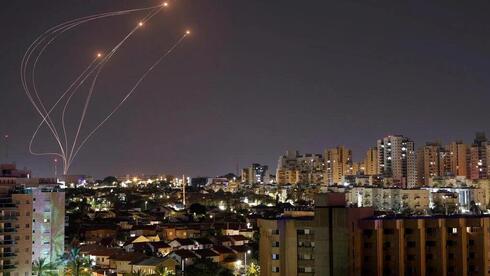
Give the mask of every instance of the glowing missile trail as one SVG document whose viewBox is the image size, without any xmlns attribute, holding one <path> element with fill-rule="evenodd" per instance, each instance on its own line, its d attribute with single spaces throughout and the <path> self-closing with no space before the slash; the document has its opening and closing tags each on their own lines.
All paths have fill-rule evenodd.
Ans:
<svg viewBox="0 0 490 276">
<path fill-rule="evenodd" d="M 38 37 L 28 48 L 21 62 L 21 81 L 26 94 L 36 110 L 42 116 L 41 126 L 44 122 L 51 131 L 61 150 L 61 154 L 57 153 L 35 153 L 32 149 L 32 142 L 30 143 L 29 148 L 31 154 L 38 155 L 59 155 L 65 162 L 65 150 L 62 145 L 56 130 L 56 128 L 49 115 L 66 93 L 65 92 L 52 108 L 50 112 L 46 112 L 44 107 L 44 105 L 42 111 L 32 96 L 29 89 L 28 79 L 26 78 L 30 57 L 35 51 L 50 35 L 55 34 L 55 36 L 50 39 L 39 52 L 36 58 L 36 62 L 47 47 L 59 36 L 66 31 L 79 25 L 86 22 L 110 16 L 121 15 L 144 10 L 154 9 L 157 7 L 149 7 L 147 8 L 136 9 L 121 11 L 111 12 L 79 18 L 58 25 L 50 29 Z M 33 66 L 32 75 L 35 73 L 35 66 Z M 42 105 L 42 102 L 38 95 L 39 104 Z M 31 85 L 35 85 L 35 79 L 33 78 L 34 83 Z M 33 136 L 37 133 L 36 131 Z"/>
<path fill-rule="evenodd" d="M 135 84 L 126 95 L 122 100 L 105 118 L 105 119 L 100 122 L 86 137 L 80 144 L 80 145 L 75 152 L 71 158 L 68 162 L 70 165 L 75 157 L 83 146 L 98 129 L 116 112 L 133 93 L 138 87 L 141 83 L 151 72 L 154 68 L 158 65 L 167 57 L 172 53 L 174 49 L 178 47 L 181 43 L 190 33 L 190 31 L 186 31 L 184 35 L 178 40 L 162 55 L 161 55 L 159 59 L 151 65 L 137 81 Z"/>
<path fill-rule="evenodd" d="M 29 151 L 35 155 L 53 155 L 62 159 L 63 163 L 63 173 L 66 174 L 79 152 L 90 138 L 123 104 L 155 67 L 163 61 L 183 40 L 186 36 L 190 34 L 189 30 L 175 43 L 155 62 L 144 72 L 135 84 L 125 96 L 107 116 L 78 144 L 81 129 L 100 74 L 104 67 L 136 30 L 140 28 L 154 16 L 160 12 L 163 8 L 168 6 L 168 2 L 164 2 L 157 6 L 126 10 L 109 12 L 92 15 L 71 20 L 52 27 L 35 39 L 28 48 L 21 61 L 21 82 L 24 90 L 29 100 L 42 119 L 35 130 L 29 143 Z M 36 79 L 35 74 L 38 62 L 45 51 L 56 39 L 66 32 L 75 28 L 85 23 L 104 18 L 123 15 L 143 11 L 149 11 L 149 14 L 139 21 L 137 25 L 110 51 L 105 56 L 100 52 L 96 53 L 96 57 L 70 84 L 60 97 L 48 110 L 41 99 L 36 83 Z M 70 143 L 65 121 L 65 115 L 69 108 L 68 107 L 72 98 L 82 85 L 88 78 L 92 78 L 91 83 L 85 102 L 76 133 Z M 44 124 L 48 127 L 59 148 L 60 152 L 35 152 L 32 148 L 35 139 Z M 68 94 L 68 97 L 64 103 L 61 119 L 63 138 L 63 142 L 51 115 L 58 105 Z"/>
<path fill-rule="evenodd" d="M 138 28 L 139 27 L 135 27 L 123 38 L 101 62 L 101 64 L 98 69 L 93 80 L 87 97 L 85 103 L 76 133 L 71 149 L 68 154 L 67 158 L 68 160 L 67 169 L 69 168 L 73 159 L 72 156 L 76 146 L 80 133 L 87 111 L 88 106 L 92 97 L 97 80 L 104 66 L 122 45 L 135 33 Z M 139 22 L 138 26 L 142 26 L 145 22 L 149 20 L 159 12 L 160 12 L 160 8 L 146 16 L 143 20 Z"/>
</svg>

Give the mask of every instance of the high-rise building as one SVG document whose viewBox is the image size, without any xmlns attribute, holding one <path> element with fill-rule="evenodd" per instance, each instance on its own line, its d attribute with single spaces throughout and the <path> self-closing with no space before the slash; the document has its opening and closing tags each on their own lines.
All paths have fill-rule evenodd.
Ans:
<svg viewBox="0 0 490 276">
<path fill-rule="evenodd" d="M 64 192 L 59 189 L 54 179 L 31 178 L 26 174 L 10 173 L 17 172 L 15 165 L 10 165 L 9 172 L 3 171 L 0 176 L 0 184 L 0 227 L 3 231 L 0 237 L 0 272 L 12 272 L 4 275 L 22 276 L 31 275 L 33 262 L 42 258 L 49 262 L 56 262 L 64 251 L 65 199 Z"/>
<path fill-rule="evenodd" d="M 487 161 L 487 146 L 488 142 L 485 133 L 477 132 L 474 141 L 470 148 L 470 178 L 474 180 L 483 179 L 487 179 L 487 168 L 488 170 Z"/>
<path fill-rule="evenodd" d="M 352 150 L 348 149 L 343 146 L 338 146 L 338 147 L 325 150 L 325 154 L 324 155 L 325 159 L 326 175 L 325 179 L 327 185 L 333 185 L 341 182 L 344 175 L 350 175 L 354 174 L 352 166 Z"/>
<path fill-rule="evenodd" d="M 285 155 L 279 157 L 276 173 L 276 182 L 279 184 L 298 184 L 323 183 L 325 163 L 322 155 L 318 154 L 305 154 L 301 155 L 296 151 L 287 151 Z"/>
<path fill-rule="evenodd" d="M 377 144 L 378 156 L 378 166 L 380 174 L 387 178 L 392 178 L 395 185 L 403 187 L 414 187 L 416 184 L 416 170 L 414 146 L 414 142 L 406 137 L 398 135 L 393 136 L 388 136 L 382 139 L 378 140 Z"/>
<path fill-rule="evenodd" d="M 360 170 L 366 175 L 371 175 L 369 176 L 377 175 L 379 174 L 378 161 L 378 151 L 376 147 L 371 147 L 366 153 L 366 155 L 362 162 L 362 164 Z"/>
<path fill-rule="evenodd" d="M 447 148 L 443 147 L 442 146 L 439 150 L 438 155 L 438 160 L 439 166 L 438 170 L 439 172 L 439 176 L 444 176 L 442 177 L 449 176 L 454 176 L 451 169 L 451 157 L 450 152 Z"/>
<path fill-rule="evenodd" d="M 416 157 L 417 165 L 417 182 L 420 184 L 428 185 L 432 177 L 438 177 L 442 176 L 444 172 L 440 170 L 444 169 L 444 163 L 445 159 L 444 150 L 439 143 L 427 143 L 426 145 L 418 149 Z"/>
<path fill-rule="evenodd" d="M 268 166 L 255 163 L 250 166 L 250 167 L 242 169 L 242 181 L 243 183 L 254 184 L 258 183 L 259 184 L 263 184 L 268 182 L 269 181 L 268 170 Z"/>
<path fill-rule="evenodd" d="M 448 145 L 446 148 L 448 150 L 450 157 L 450 171 L 452 176 L 462 176 L 467 177 L 469 176 L 468 172 L 469 164 L 468 159 L 469 155 L 469 151 L 468 146 L 461 141 L 457 141 Z"/>
</svg>

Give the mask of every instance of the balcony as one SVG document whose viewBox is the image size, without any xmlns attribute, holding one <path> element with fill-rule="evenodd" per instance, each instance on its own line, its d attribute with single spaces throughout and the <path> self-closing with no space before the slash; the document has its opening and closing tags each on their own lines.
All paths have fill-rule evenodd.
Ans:
<svg viewBox="0 0 490 276">
<path fill-rule="evenodd" d="M 0 216 L 0 223 L 7 222 L 9 222 L 17 220 L 17 216 Z"/>
<path fill-rule="evenodd" d="M 5 233 L 12 233 L 16 232 L 16 229 L 13 227 L 7 227 L 3 228 L 0 228 L 0 234 Z"/>
<path fill-rule="evenodd" d="M 4 265 L 0 265 L 0 272 L 7 272 L 14 271 L 16 267 L 16 266 L 12 264 L 2 264 Z"/>
<path fill-rule="evenodd" d="M 5 247 L 10 247 L 14 245 L 15 245 L 15 241 L 11 240 L 0 240 L 0 248 Z"/>
<path fill-rule="evenodd" d="M 17 208 L 16 204 L 12 203 L 0 203 L 0 209 L 3 210 L 16 210 Z"/>
<path fill-rule="evenodd" d="M 0 253 L 0 260 L 10 259 L 16 257 L 17 255 L 15 253 L 11 252 L 2 252 L 4 253 Z"/>
</svg>

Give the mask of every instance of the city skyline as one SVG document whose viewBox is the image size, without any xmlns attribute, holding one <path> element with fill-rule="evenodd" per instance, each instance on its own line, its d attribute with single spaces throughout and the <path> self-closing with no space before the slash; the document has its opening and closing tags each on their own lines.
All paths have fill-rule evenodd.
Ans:
<svg viewBox="0 0 490 276">
<path fill-rule="evenodd" d="M 389 134 L 402 134 L 412 139 L 417 147 L 439 139 L 444 144 L 458 140 L 471 142 L 476 131 L 490 132 L 485 120 L 490 115 L 485 106 L 490 97 L 485 88 L 490 84 L 486 79 L 488 58 L 485 51 L 488 3 L 462 7 L 448 3 L 444 7 L 433 3 L 409 4 L 373 2 L 365 3 L 337 1 L 326 4 L 318 2 L 299 6 L 295 1 L 286 1 L 281 5 L 251 1 L 227 3 L 179 1 L 172 10 L 148 26 L 149 30 L 141 36 L 153 36 L 156 32 L 161 40 L 142 37 L 128 46 L 127 53 L 134 53 L 134 57 L 127 60 L 121 57 L 115 60 L 107 77 L 111 81 L 122 79 L 130 82 L 138 72 L 118 69 L 133 66 L 139 70 L 151 61 L 169 40 L 186 24 L 194 30 L 192 40 L 180 49 L 177 57 L 173 58 L 143 85 L 141 89 L 109 124 L 96 135 L 74 166 L 73 173 L 83 173 L 102 177 L 108 174 L 166 173 L 210 176 L 224 174 L 256 162 L 274 167 L 280 154 L 289 149 L 296 149 L 302 152 L 322 152 L 326 148 L 342 145 L 352 149 L 354 161 L 361 159 L 367 149 L 375 145 L 376 140 Z M 30 156 L 27 149 L 28 140 L 38 121 L 20 87 L 18 70 L 22 54 L 33 38 L 51 26 L 73 18 L 110 10 L 135 8 L 136 4 L 129 1 L 99 1 L 96 6 L 55 0 L 49 4 L 26 1 L 7 3 L 2 11 L 2 34 L 6 42 L 1 45 L 2 58 L 0 116 L 7 119 L 0 129 L 1 133 L 9 135 L 9 160 L 5 160 L 2 141 L 2 161 L 10 161 L 31 168 L 36 175 L 48 176 L 53 173 L 51 159 Z M 73 33 L 40 64 L 43 88 L 53 90 L 61 88 L 96 50 L 109 47 L 138 17 L 128 17 L 119 21 L 100 25 L 100 34 L 85 28 L 79 38 Z M 63 49 L 76 61 L 59 61 L 53 58 Z M 101 84 L 100 91 L 115 93 L 125 82 L 111 88 L 108 82 Z M 69 70 L 58 78 L 53 76 L 57 69 L 68 66 Z M 152 5 L 156 1 L 138 1 L 137 6 Z M 102 110 L 104 105 L 95 106 L 96 116 Z M 48 60 L 56 60 L 51 68 Z"/>
</svg>

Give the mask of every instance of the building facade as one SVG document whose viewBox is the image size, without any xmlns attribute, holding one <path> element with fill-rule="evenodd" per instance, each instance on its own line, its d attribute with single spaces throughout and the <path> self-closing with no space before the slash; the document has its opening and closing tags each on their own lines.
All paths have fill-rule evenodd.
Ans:
<svg viewBox="0 0 490 276">
<path fill-rule="evenodd" d="M 416 186 L 416 166 L 414 146 L 414 142 L 404 136 L 396 135 L 394 136 L 388 136 L 382 139 L 378 140 L 377 144 L 378 156 L 378 166 L 380 174 L 387 178 L 392 178 L 395 186 L 410 188 Z"/>
<path fill-rule="evenodd" d="M 55 179 L 29 178 L 24 178 L 24 175 L 12 177 L 12 174 L 3 174 L 0 178 L 0 223 L 1 232 L 0 236 L 0 275 L 23 276 L 32 275 L 32 267 L 34 262 L 42 258 L 49 262 L 56 262 L 64 252 L 65 224 L 65 192 L 58 188 Z"/>
<path fill-rule="evenodd" d="M 490 215 L 422 216 L 393 216 L 375 217 L 372 208 L 347 208 L 342 200 L 343 194 L 333 193 L 316 198 L 314 211 L 304 211 L 286 212 L 278 219 L 260 219 L 258 223 L 260 231 L 259 256 L 262 275 L 403 275 L 488 275 L 490 270 Z"/>
<path fill-rule="evenodd" d="M 325 150 L 324 156 L 326 161 L 324 161 L 326 170 L 325 175 L 325 183 L 328 185 L 332 185 L 340 183 L 345 175 L 350 175 L 354 174 L 353 168 L 352 155 L 352 150 L 348 149 L 343 146 L 338 146 L 338 147 Z"/>
<path fill-rule="evenodd" d="M 279 157 L 278 164 L 276 171 L 276 181 L 278 185 L 289 184 L 318 184 L 323 183 L 325 169 L 325 165 L 323 156 L 319 154 L 304 154 L 300 155 L 297 151 L 287 151 L 285 155 Z"/>
<path fill-rule="evenodd" d="M 250 166 L 250 167 L 242 169 L 241 178 L 242 176 L 242 183 L 253 184 L 264 184 L 269 182 L 268 167 L 268 166 L 255 163 Z"/>
</svg>

